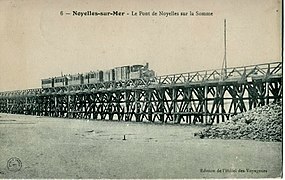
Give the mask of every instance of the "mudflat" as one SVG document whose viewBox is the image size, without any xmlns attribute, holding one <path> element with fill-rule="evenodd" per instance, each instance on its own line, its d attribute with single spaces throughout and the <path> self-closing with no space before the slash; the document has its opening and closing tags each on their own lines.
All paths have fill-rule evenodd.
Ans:
<svg viewBox="0 0 285 180">
<path fill-rule="evenodd" d="M 147 123 L 124 122 L 93 120 L 56 118 L 5 114 L 0 114 L 0 178 L 226 178 L 240 178 L 280 177 L 282 170 L 282 142 L 263 142 L 251 140 L 232 140 L 210 139 L 200 139 L 193 134 L 201 130 L 202 126 L 163 125 Z M 11 171 L 7 166 L 7 161 L 13 157 L 19 158 L 22 164 L 18 171 Z"/>
</svg>

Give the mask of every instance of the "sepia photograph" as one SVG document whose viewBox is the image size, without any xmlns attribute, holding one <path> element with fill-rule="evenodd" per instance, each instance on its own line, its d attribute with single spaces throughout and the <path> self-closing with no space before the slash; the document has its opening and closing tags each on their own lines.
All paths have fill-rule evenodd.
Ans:
<svg viewBox="0 0 285 180">
<path fill-rule="evenodd" d="M 283 178 L 283 79 L 282 30 L 283 12 L 281 0 L 122 0 L 48 0 L 0 0 L 0 179 L 223 179 L 232 179 Z"/>
</svg>

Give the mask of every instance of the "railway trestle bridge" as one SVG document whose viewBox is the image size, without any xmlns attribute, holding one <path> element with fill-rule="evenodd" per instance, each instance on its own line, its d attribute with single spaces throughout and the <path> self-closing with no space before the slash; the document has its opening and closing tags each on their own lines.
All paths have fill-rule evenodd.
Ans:
<svg viewBox="0 0 285 180">
<path fill-rule="evenodd" d="M 210 70 L 168 75 L 162 76 L 158 76 L 151 80 L 137 79 L 115 82 L 103 82 L 95 84 L 76 85 L 61 87 L 32 89 L 3 92 L 0 93 L 0 113 L 8 113 L 57 117 L 113 120 L 124 121 L 135 121 L 137 122 L 148 121 L 152 122 L 189 124 L 196 123 L 210 124 L 223 122 L 227 120 L 232 116 L 251 109 L 255 107 L 275 102 L 281 101 L 282 97 L 282 62 L 271 63 L 229 68 L 221 70 Z"/>
</svg>

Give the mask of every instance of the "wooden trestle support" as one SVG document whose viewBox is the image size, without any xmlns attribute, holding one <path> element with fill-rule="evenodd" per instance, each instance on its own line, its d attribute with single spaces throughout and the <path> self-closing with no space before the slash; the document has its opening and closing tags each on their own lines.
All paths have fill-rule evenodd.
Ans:
<svg viewBox="0 0 285 180">
<path fill-rule="evenodd" d="M 5 113 L 25 114 L 30 115 L 58 117 L 73 118 L 98 119 L 141 122 L 144 121 L 180 124 L 202 123 L 209 124 L 223 122 L 232 116 L 251 109 L 257 106 L 261 106 L 269 103 L 281 101 L 282 97 L 282 62 L 277 62 L 243 67 L 230 68 L 226 69 L 226 75 L 222 75 L 221 70 L 212 70 L 195 72 L 163 76 L 159 76 L 150 81 L 146 81 L 142 79 L 82 85 L 41 89 L 35 89 L 4 92 L 0 93 L 0 112 Z"/>
</svg>

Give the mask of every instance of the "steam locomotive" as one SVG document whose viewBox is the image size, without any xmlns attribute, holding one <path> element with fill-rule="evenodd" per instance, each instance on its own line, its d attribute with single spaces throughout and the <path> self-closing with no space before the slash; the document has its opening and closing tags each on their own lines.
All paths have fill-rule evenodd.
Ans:
<svg viewBox="0 0 285 180">
<path fill-rule="evenodd" d="M 154 71 L 149 69 L 149 65 L 147 62 L 146 65 L 140 65 L 142 64 L 137 65 L 127 66 L 117 67 L 109 70 L 101 71 L 103 70 L 92 71 L 85 73 L 79 74 L 81 73 L 70 75 L 64 75 L 52 78 L 42 79 L 42 88 L 60 87 L 65 86 L 73 85 L 90 84 L 113 81 L 117 82 L 118 81 L 125 81 L 131 79 L 141 79 L 150 80 L 155 76 L 155 72 Z"/>
</svg>

